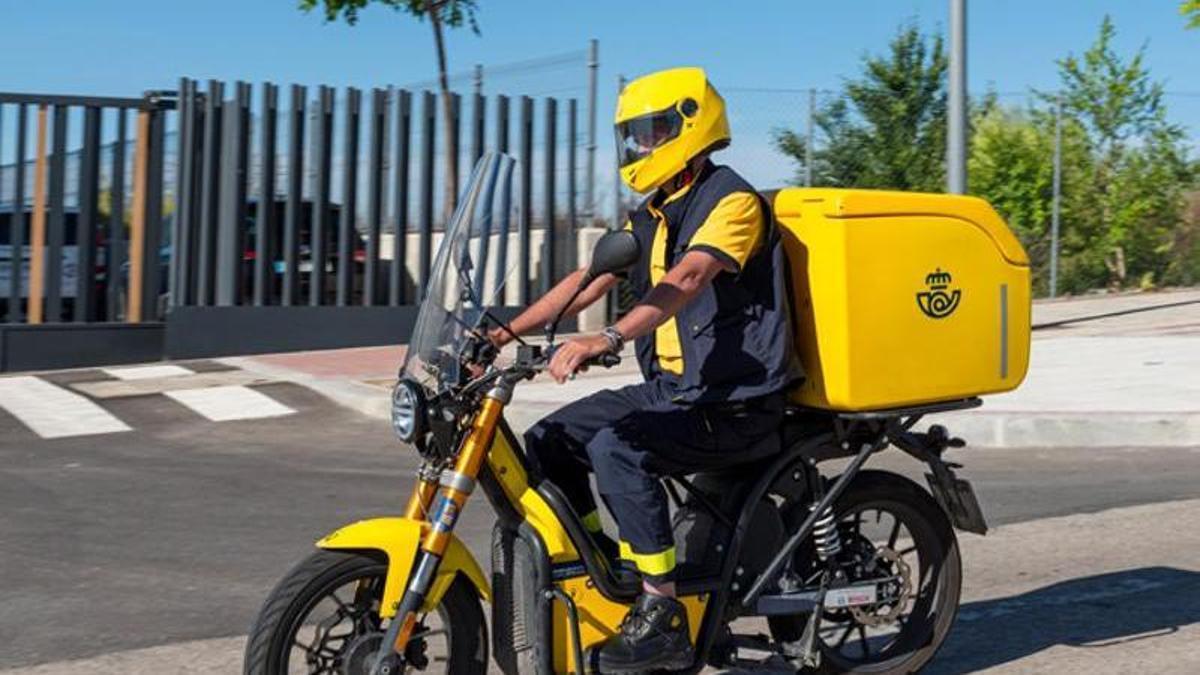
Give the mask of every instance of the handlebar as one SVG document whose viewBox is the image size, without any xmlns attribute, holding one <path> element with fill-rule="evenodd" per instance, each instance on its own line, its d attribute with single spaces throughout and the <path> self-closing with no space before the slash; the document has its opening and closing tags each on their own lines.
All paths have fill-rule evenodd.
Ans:
<svg viewBox="0 0 1200 675">
<path fill-rule="evenodd" d="M 559 345 L 553 345 L 545 348 L 534 345 L 524 345 L 519 348 L 516 362 L 502 369 L 494 369 L 465 386 L 467 392 L 483 390 L 498 378 L 518 380 L 531 378 L 546 370 Z M 605 353 L 587 360 L 581 366 L 592 367 L 612 368 L 620 364 L 622 360 L 619 354 Z"/>
<path fill-rule="evenodd" d="M 584 365 L 589 367 L 593 366 L 597 366 L 605 368 L 611 368 L 620 364 L 622 359 L 619 354 L 606 353 L 585 361 Z"/>
<path fill-rule="evenodd" d="M 598 356 L 585 360 L 580 367 L 596 367 L 611 368 L 621 364 L 621 357 L 617 354 L 609 353 L 605 353 Z M 539 370 L 544 370 L 549 364 L 560 345 L 552 345 L 544 350 L 543 360 L 540 366 Z"/>
</svg>

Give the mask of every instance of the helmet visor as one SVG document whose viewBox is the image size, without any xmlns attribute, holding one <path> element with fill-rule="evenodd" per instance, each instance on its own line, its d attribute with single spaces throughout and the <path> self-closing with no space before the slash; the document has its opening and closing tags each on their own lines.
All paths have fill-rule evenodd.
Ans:
<svg viewBox="0 0 1200 675">
<path fill-rule="evenodd" d="M 622 167 L 644 158 L 657 148 L 677 137 L 682 129 L 683 117 L 674 107 L 665 110 L 647 114 L 616 124 L 618 159 Z"/>
</svg>

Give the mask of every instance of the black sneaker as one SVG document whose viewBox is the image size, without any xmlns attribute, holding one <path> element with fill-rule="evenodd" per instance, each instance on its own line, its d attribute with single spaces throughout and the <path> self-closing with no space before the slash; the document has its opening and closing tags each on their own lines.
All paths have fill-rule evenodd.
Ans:
<svg viewBox="0 0 1200 675">
<path fill-rule="evenodd" d="M 689 635 L 687 614 L 684 605 L 674 598 L 642 593 L 623 621 L 620 633 L 605 641 L 599 648 L 598 665 L 601 673 L 633 673 L 661 669 L 673 670 L 687 668 L 693 663 L 693 653 Z"/>
</svg>

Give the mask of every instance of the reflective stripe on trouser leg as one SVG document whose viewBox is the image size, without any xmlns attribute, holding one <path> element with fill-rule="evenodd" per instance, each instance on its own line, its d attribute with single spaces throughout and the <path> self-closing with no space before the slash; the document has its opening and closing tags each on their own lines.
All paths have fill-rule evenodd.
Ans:
<svg viewBox="0 0 1200 675">
<path fill-rule="evenodd" d="M 581 521 L 586 530 L 594 534 L 602 531 L 602 524 L 599 512 L 598 510 L 594 510 L 582 516 Z"/>
<path fill-rule="evenodd" d="M 628 542 L 621 540 L 619 544 L 619 552 L 621 559 L 631 562 L 641 574 L 653 580 L 669 580 L 676 568 L 676 547 L 671 546 L 664 550 L 653 553 L 636 553 Z"/>
</svg>

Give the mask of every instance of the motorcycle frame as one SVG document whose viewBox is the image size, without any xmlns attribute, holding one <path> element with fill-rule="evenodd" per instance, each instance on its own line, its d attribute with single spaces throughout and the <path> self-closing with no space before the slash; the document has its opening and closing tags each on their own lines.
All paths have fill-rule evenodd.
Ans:
<svg viewBox="0 0 1200 675">
<path fill-rule="evenodd" d="M 539 593 L 539 621 L 542 634 L 552 639 L 552 602 L 563 602 L 571 631 L 569 664 L 586 663 L 580 638 L 578 608 L 569 596 L 556 587 L 554 582 L 584 576 L 607 601 L 630 604 L 640 592 L 640 580 L 622 581 L 615 576 L 581 521 L 557 487 L 532 473 L 521 445 L 503 415 L 515 382 L 500 381 L 486 395 L 455 456 L 453 468 L 442 471 L 436 480 L 428 470 L 421 473 L 409 501 L 405 519 L 422 522 L 423 540 L 411 566 L 406 589 L 383 641 L 402 654 L 419 613 L 434 597 L 427 598 L 442 559 L 457 541 L 451 534 L 457 518 L 476 484 L 482 487 L 500 522 L 522 533 L 547 566 L 538 577 L 550 581 Z M 817 412 L 832 422 L 832 429 L 785 443 L 785 447 L 742 500 L 719 576 L 679 580 L 676 590 L 681 599 L 707 595 L 699 628 L 695 635 L 695 660 L 687 672 L 697 672 L 705 665 L 723 627 L 736 617 L 762 614 L 755 609 L 765 590 L 777 582 L 798 546 L 811 535 L 817 517 L 841 495 L 871 455 L 893 444 L 932 466 L 931 488 L 944 508 L 955 500 L 940 493 L 953 491 L 954 474 L 941 459 L 942 447 L 931 447 L 910 430 L 925 414 L 976 407 L 978 398 L 923 406 L 857 413 Z M 808 480 L 808 499 L 816 501 L 808 516 L 741 597 L 734 597 L 734 578 L 756 506 L 780 478 L 800 471 Z M 852 462 L 826 490 L 817 470 L 818 462 L 852 455 Z M 977 503 L 965 506 L 966 517 L 947 507 L 954 525 L 982 523 Z M 554 579 L 554 564 L 582 564 L 584 573 Z M 543 671 L 553 672 L 554 649 L 541 649 Z M 820 606 L 822 591 L 811 604 L 814 611 Z M 480 594 L 488 600 L 488 589 L 479 588 Z"/>
</svg>

